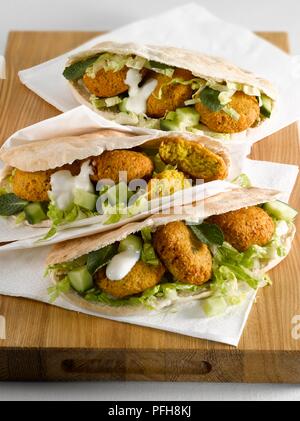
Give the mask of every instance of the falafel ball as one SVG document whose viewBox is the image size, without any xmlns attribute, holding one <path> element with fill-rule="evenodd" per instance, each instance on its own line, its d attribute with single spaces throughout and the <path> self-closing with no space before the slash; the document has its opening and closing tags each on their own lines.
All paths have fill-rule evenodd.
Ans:
<svg viewBox="0 0 300 421">
<path fill-rule="evenodd" d="M 241 117 L 237 120 L 236 120 L 222 110 L 217 112 L 214 112 L 200 102 L 195 105 L 196 110 L 200 115 L 201 122 L 207 126 L 212 131 L 220 133 L 236 133 L 244 131 L 253 126 L 259 118 L 260 114 L 260 108 L 256 97 L 247 95 L 242 92 L 236 92 L 233 96 L 229 106 L 235 110 Z"/>
<path fill-rule="evenodd" d="M 155 198 L 173 194 L 177 191 L 183 190 L 183 189 L 191 187 L 190 183 L 183 173 L 176 170 L 165 170 L 158 174 L 149 181 L 148 186 L 149 196 L 151 200 Z"/>
<path fill-rule="evenodd" d="M 100 69 L 97 73 L 94 79 L 86 74 L 83 77 L 83 82 L 89 91 L 91 93 L 99 97 L 110 97 L 118 95 L 123 93 L 127 91 L 128 87 L 125 82 L 126 77 L 128 69 L 125 65 L 121 70 L 117 71 L 111 71 L 113 70 L 105 71 L 104 69 Z"/>
<path fill-rule="evenodd" d="M 212 273 L 212 257 L 207 245 L 200 242 L 182 221 L 178 221 L 169 223 L 161 227 L 155 232 L 153 244 L 158 255 L 166 267 L 176 280 L 180 282 L 197 285 L 201 285 L 210 280 Z"/>
<path fill-rule="evenodd" d="M 193 141 L 186 140 L 179 136 L 175 136 L 173 137 L 167 137 L 163 139 L 160 145 L 159 152 L 160 157 L 165 163 L 178 166 L 177 168 L 195 179 L 202 179 L 206 182 L 216 180 L 221 180 L 226 179 L 228 172 L 227 165 L 222 157 L 214 153 L 202 145 Z"/>
<path fill-rule="evenodd" d="M 80 172 L 81 165 L 80 161 L 75 161 L 74 163 L 65 165 L 63 167 L 45 171 L 33 172 L 26 172 L 16 169 L 14 174 L 12 178 L 12 189 L 15 195 L 24 200 L 35 202 L 45 202 L 49 201 L 48 191 L 52 190 L 51 189 L 51 175 L 58 171 L 65 170 L 69 170 L 73 176 L 78 175 Z"/>
<path fill-rule="evenodd" d="M 208 222 L 218 225 L 223 231 L 225 240 L 240 252 L 246 251 L 252 245 L 264 246 L 271 241 L 275 230 L 275 224 L 271 217 L 260 207 L 255 206 L 253 207 L 243 208 L 239 210 L 226 213 L 221 215 L 213 216 L 208 219 Z"/>
<path fill-rule="evenodd" d="M 92 181 L 97 181 L 105 179 L 110 179 L 114 181 L 114 183 L 119 183 L 119 172 L 123 171 L 127 173 L 127 182 L 137 179 L 149 178 L 152 174 L 154 170 L 154 166 L 150 158 L 142 153 L 128 150 L 115 150 L 111 151 L 106 151 L 99 156 L 92 159 L 92 166 L 95 174 L 91 176 Z"/>
<path fill-rule="evenodd" d="M 150 77 L 156 79 L 158 83 L 155 89 L 150 96 L 147 101 L 147 109 L 146 114 L 151 117 L 156 118 L 163 118 L 168 111 L 174 111 L 178 108 L 184 106 L 185 101 L 191 98 L 192 94 L 192 90 L 191 85 L 183 85 L 178 83 L 172 84 L 167 85 L 167 83 L 172 81 L 172 79 L 177 78 L 181 78 L 184 80 L 189 80 L 193 78 L 192 72 L 182 69 L 176 69 L 172 77 L 170 77 L 160 74 L 155 73 Z M 161 99 L 158 98 L 161 90 Z"/>
<path fill-rule="evenodd" d="M 150 265 L 139 260 L 132 269 L 122 280 L 116 281 L 112 281 L 107 278 L 103 270 L 99 271 L 96 276 L 96 283 L 100 289 L 116 298 L 122 298 L 141 293 L 147 289 L 153 287 L 159 283 L 165 272 L 165 267 L 161 264 L 157 266 Z"/>
</svg>

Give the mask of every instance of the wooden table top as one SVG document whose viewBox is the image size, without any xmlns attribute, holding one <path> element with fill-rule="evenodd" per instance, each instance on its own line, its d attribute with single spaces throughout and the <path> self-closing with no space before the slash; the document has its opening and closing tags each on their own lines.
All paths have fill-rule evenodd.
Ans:
<svg viewBox="0 0 300 421">
<path fill-rule="evenodd" d="M 281 381 L 287 379 L 292 382 L 300 379 L 300 341 L 292 338 L 292 320 L 295 315 L 300 313 L 300 284 L 299 273 L 300 251 L 300 239 L 297 235 L 290 255 L 282 264 L 271 272 L 273 286 L 260 291 L 257 301 L 252 310 L 238 348 L 162 331 L 115 322 L 69 311 L 26 299 L 0 296 L 0 314 L 6 317 L 7 340 L 0 340 L 0 379 L 3 370 L 3 378 L 9 378 L 8 358 L 27 350 L 50 350 L 57 349 L 70 350 L 91 351 L 114 351 L 116 356 L 125 352 L 131 355 L 131 364 L 142 355 L 147 374 L 143 374 L 142 379 L 164 379 L 187 380 L 194 379 L 193 372 L 198 372 L 196 380 L 255 381 Z M 13 32 L 9 35 L 6 54 L 7 66 L 7 79 L 0 82 L 0 144 L 15 131 L 44 119 L 58 115 L 59 111 L 47 103 L 20 83 L 17 74 L 19 70 L 44 62 L 77 46 L 98 34 L 93 32 Z M 292 164 L 300 164 L 298 128 L 296 123 L 254 145 L 252 158 Z M 283 33 L 259 33 L 263 37 L 288 52 L 288 36 Z M 199 370 L 198 359 L 199 355 L 211 364 L 216 363 L 218 367 L 202 378 Z M 300 186 L 299 179 L 290 204 L 295 207 L 299 204 Z M 122 379 L 141 378 L 130 374 L 130 368 L 117 371 Z M 155 359 L 160 362 L 159 355 L 164 355 L 164 369 L 155 369 Z M 166 361 L 169 357 L 174 364 L 174 368 L 168 370 Z M 36 367 L 34 358 L 39 358 L 33 353 L 32 367 Z M 147 355 L 152 363 L 147 366 Z M 106 378 L 113 378 L 108 373 Z M 300 217 L 297 223 L 299 229 Z M 11 359 L 10 366 L 14 365 Z"/>
</svg>

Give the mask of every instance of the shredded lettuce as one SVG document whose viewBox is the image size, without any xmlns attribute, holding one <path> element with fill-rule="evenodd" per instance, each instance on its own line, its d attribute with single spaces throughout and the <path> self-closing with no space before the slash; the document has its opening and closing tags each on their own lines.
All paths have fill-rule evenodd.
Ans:
<svg viewBox="0 0 300 421">
<path fill-rule="evenodd" d="M 132 57 L 131 56 L 127 58 L 126 65 L 128 68 L 132 68 L 137 70 L 141 70 L 142 68 L 147 67 L 148 61 L 147 59 L 138 56 Z"/>
<path fill-rule="evenodd" d="M 97 60 L 93 62 L 93 64 L 86 69 L 86 73 L 89 77 L 94 78 L 95 78 L 99 70 L 103 69 L 106 71 L 111 71 L 116 72 L 121 70 L 126 64 L 128 57 L 117 54 L 109 53 L 104 53 L 99 56 Z"/>
<path fill-rule="evenodd" d="M 48 288 L 48 292 L 50 300 L 50 304 L 51 303 L 55 302 L 58 297 L 63 293 L 65 293 L 69 291 L 71 287 L 70 282 L 68 277 L 67 276 L 64 278 L 55 285 Z"/>
<path fill-rule="evenodd" d="M 212 316 L 223 312 L 224 302 L 229 306 L 240 304 L 245 298 L 248 292 L 265 286 L 271 283 L 270 279 L 263 271 L 265 266 L 273 259 L 287 255 L 284 245 L 285 239 L 285 234 L 290 230 L 288 224 L 284 221 L 275 221 L 275 233 L 270 243 L 263 247 L 257 245 L 253 245 L 244 252 L 240 252 L 225 241 L 222 246 L 213 246 L 211 249 L 213 256 L 213 278 L 210 284 L 210 289 L 213 295 L 203 301 L 203 309 L 208 316 Z"/>
<path fill-rule="evenodd" d="M 147 192 L 142 189 L 135 193 L 130 189 L 124 181 L 115 186 L 103 186 L 100 195 L 101 203 L 97 207 L 100 214 L 109 215 L 108 219 L 103 223 L 107 225 L 119 222 L 119 221 L 143 212 L 148 209 L 148 205 Z"/>
<path fill-rule="evenodd" d="M 233 120 L 238 121 L 239 121 L 240 117 L 241 117 L 239 113 L 233 108 L 228 106 L 224 106 L 223 111 L 230 116 Z"/>
<path fill-rule="evenodd" d="M 162 98 L 162 94 L 164 87 L 175 84 L 180 84 L 185 86 L 190 85 L 192 85 L 196 83 L 201 83 L 201 80 L 197 78 L 193 78 L 189 80 L 186 80 L 180 77 L 176 77 L 178 78 L 174 78 L 170 81 L 163 84 L 161 86 L 157 95 L 153 94 L 153 95 L 156 99 L 161 100 Z"/>
<path fill-rule="evenodd" d="M 46 277 L 49 273 L 53 272 L 55 272 L 58 274 L 66 274 L 71 271 L 75 269 L 79 268 L 83 266 L 87 263 L 87 255 L 84 255 L 79 258 L 69 262 L 65 262 L 57 264 L 49 265 L 46 270 L 45 275 Z"/>
<path fill-rule="evenodd" d="M 159 304 L 160 300 L 169 299 L 175 299 L 183 292 L 192 292 L 194 293 L 202 291 L 204 288 L 193 285 L 187 284 L 183 284 L 175 282 L 170 283 L 162 283 L 155 286 L 146 290 L 139 296 L 135 296 L 127 298 L 121 299 L 116 299 L 107 294 L 96 289 L 87 293 L 84 297 L 86 300 L 98 302 L 116 307 L 131 305 L 143 305 L 150 310 L 154 310 L 159 308 Z"/>
<path fill-rule="evenodd" d="M 93 216 L 98 215 L 98 213 L 84 209 L 77 205 L 73 204 L 68 210 L 64 211 L 60 210 L 53 202 L 50 202 L 47 214 L 48 218 L 52 221 L 52 226 L 48 232 L 42 240 L 47 240 L 53 237 L 57 232 L 57 230 L 60 225 L 64 225 L 76 221 L 74 220 L 79 220 L 92 217 Z"/>
<path fill-rule="evenodd" d="M 163 161 L 162 160 L 159 153 L 158 153 L 154 156 L 153 160 L 154 166 L 154 175 L 155 175 L 162 172 L 166 170 L 176 170 L 177 168 L 177 167 L 170 164 L 167 164 Z"/>
</svg>

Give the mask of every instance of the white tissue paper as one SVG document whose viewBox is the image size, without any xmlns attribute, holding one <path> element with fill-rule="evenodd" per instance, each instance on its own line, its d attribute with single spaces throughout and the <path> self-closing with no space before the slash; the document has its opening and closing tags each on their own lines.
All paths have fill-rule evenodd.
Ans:
<svg viewBox="0 0 300 421">
<path fill-rule="evenodd" d="M 158 135 L 157 131 L 151 135 L 145 134 L 143 130 L 130 129 L 129 127 L 120 126 L 113 122 L 108 121 L 85 106 L 80 106 L 58 116 L 45 120 L 16 132 L 5 142 L 2 148 L 5 149 L 23 144 L 27 142 L 33 142 L 61 136 L 76 135 L 82 134 L 103 128 L 118 129 L 124 131 L 124 136 L 128 133 L 135 133 L 140 136 L 130 139 L 132 143 L 132 147 L 139 142 L 150 139 Z M 199 185 L 184 192 L 176 192 L 171 198 L 173 204 L 181 204 L 184 199 L 185 204 L 226 191 L 236 187 L 228 182 L 243 172 L 243 167 L 246 161 L 245 157 L 249 151 L 249 144 L 241 144 L 229 152 L 232 157 L 232 162 L 229 173 L 228 180 L 224 181 L 219 180 Z M 16 225 L 12 219 L 0 218 L 0 243 L 19 240 L 21 241 L 17 243 L 13 243 L 0 247 L 0 249 L 9 249 L 37 247 L 45 245 L 45 242 L 37 241 L 46 235 L 50 228 L 46 228 L 26 226 L 25 224 Z M 108 216 L 103 217 L 99 215 L 95 217 L 74 222 L 68 226 L 64 226 L 55 237 L 47 241 L 48 245 L 72 238 L 93 234 L 100 231 L 110 230 L 124 224 L 124 219 L 117 224 L 103 225 L 99 226 L 102 220 L 106 220 Z M 117 146 L 122 142 L 119 137 L 108 140 L 110 147 Z M 126 220 L 126 223 L 142 218 L 146 213 L 137 215 Z M 170 197 L 165 197 L 161 209 L 167 208 L 170 203 Z M 157 212 L 159 208 L 151 205 L 152 213 Z"/>
<path fill-rule="evenodd" d="M 300 94 L 300 79 L 299 62 L 296 57 L 292 57 L 254 34 L 245 28 L 224 21 L 213 15 L 204 8 L 194 3 L 190 3 L 163 13 L 159 15 L 130 24 L 106 34 L 93 39 L 70 52 L 34 67 L 19 72 L 19 77 L 25 85 L 55 107 L 62 111 L 70 110 L 78 105 L 74 98 L 62 73 L 66 62 L 69 56 L 82 50 L 86 50 L 103 41 L 134 42 L 181 47 L 215 56 L 222 57 L 273 82 L 279 91 L 279 99 L 276 110 L 271 119 L 256 129 L 251 129 L 251 142 L 258 141 L 292 123 L 300 118 L 299 98 Z M 236 135 L 236 143 L 245 135 Z"/>
</svg>

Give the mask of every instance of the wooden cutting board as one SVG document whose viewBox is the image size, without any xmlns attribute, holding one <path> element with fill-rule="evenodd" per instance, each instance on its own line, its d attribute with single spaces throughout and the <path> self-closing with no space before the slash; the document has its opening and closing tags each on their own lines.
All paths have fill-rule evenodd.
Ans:
<svg viewBox="0 0 300 421">
<path fill-rule="evenodd" d="M 0 297 L 0 314 L 6 318 L 6 340 L 0 340 L 0 380 L 11 379 L 26 380 L 80 380 L 87 379 L 134 380 L 250 382 L 300 383 L 300 339 L 293 339 L 293 318 L 300 313 L 300 281 L 299 276 L 300 240 L 298 235 L 289 257 L 279 267 L 272 271 L 273 287 L 260 291 L 257 302 L 253 307 L 238 348 L 152 329 L 123 324 L 69 311 L 21 298 Z M 58 111 L 29 90 L 19 82 L 17 74 L 18 70 L 33 66 L 67 51 L 98 34 L 77 32 L 12 32 L 9 36 L 6 55 L 8 79 L 0 82 L 0 143 L 17 130 L 47 118 L 59 115 Z M 252 158 L 300 165 L 299 142 L 297 123 L 255 145 Z M 284 33 L 262 33 L 263 37 L 288 52 L 288 36 Z M 291 204 L 299 207 L 300 184 L 299 179 Z M 4 321 L 0 316 L 0 329 Z M 300 221 L 298 217 L 298 230 Z"/>
</svg>

